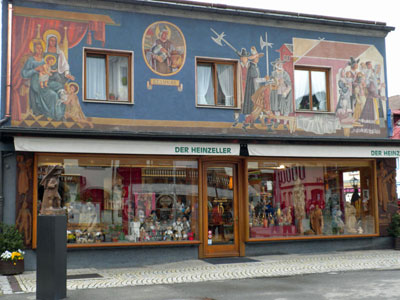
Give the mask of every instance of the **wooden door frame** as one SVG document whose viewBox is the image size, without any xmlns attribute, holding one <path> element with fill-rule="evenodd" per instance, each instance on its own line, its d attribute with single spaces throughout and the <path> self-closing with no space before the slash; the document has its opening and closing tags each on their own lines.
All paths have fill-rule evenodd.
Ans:
<svg viewBox="0 0 400 300">
<path fill-rule="evenodd" d="M 208 224 L 206 221 L 206 213 L 207 206 L 204 205 L 204 200 L 207 184 L 204 180 L 205 165 L 214 163 L 217 164 L 232 164 L 236 166 L 236 177 L 237 181 L 235 194 L 236 198 L 236 205 L 238 221 L 237 224 L 237 229 L 235 233 L 235 238 L 237 238 L 238 248 L 238 256 L 245 256 L 245 243 L 246 236 L 245 232 L 247 215 L 246 206 L 247 200 L 246 195 L 247 187 L 244 180 L 244 168 L 245 160 L 234 157 L 206 157 L 199 160 L 199 172 L 202 176 L 199 176 L 199 219 L 200 239 L 201 243 L 199 249 L 199 258 L 231 256 L 237 256 L 227 253 L 225 254 L 207 255 L 206 251 L 208 235 Z"/>
</svg>

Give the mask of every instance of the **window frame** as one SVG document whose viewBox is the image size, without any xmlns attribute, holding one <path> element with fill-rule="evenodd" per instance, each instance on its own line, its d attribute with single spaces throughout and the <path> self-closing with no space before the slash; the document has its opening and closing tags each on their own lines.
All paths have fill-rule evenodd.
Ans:
<svg viewBox="0 0 400 300">
<path fill-rule="evenodd" d="M 134 68 L 133 61 L 134 51 L 112 50 L 106 49 L 90 48 L 84 47 L 83 50 L 83 75 L 82 73 L 83 80 L 82 80 L 84 88 L 83 91 L 83 101 L 88 102 L 102 103 L 123 104 L 134 104 L 134 74 L 133 70 Z M 128 58 L 128 81 L 127 79 L 128 87 L 128 100 L 113 100 L 107 99 L 103 100 L 99 99 L 92 99 L 87 97 L 87 80 L 86 76 L 87 68 L 87 60 L 88 54 L 97 55 L 105 55 L 106 81 L 106 94 L 108 99 L 109 92 L 108 75 L 109 63 L 108 56 L 119 56 Z"/>
<path fill-rule="evenodd" d="M 326 67 L 304 66 L 295 66 L 294 71 L 299 70 L 304 71 L 308 71 L 309 85 L 309 94 L 310 108 L 308 109 L 303 109 L 297 108 L 296 101 L 296 95 L 294 90 L 294 93 L 295 111 L 298 112 L 302 112 L 323 113 L 327 113 L 331 112 L 330 99 L 330 79 L 331 69 Z M 313 110 L 312 93 L 312 79 L 311 74 L 313 71 L 324 72 L 325 74 L 326 99 L 326 110 Z M 296 85 L 296 81 L 294 84 Z"/>
<path fill-rule="evenodd" d="M 196 57 L 195 62 L 196 63 L 195 68 L 195 83 L 196 107 L 203 108 L 233 109 L 237 109 L 240 108 L 238 98 L 239 93 L 238 90 L 238 71 L 239 61 L 235 59 L 224 59 L 212 58 Z M 217 86 L 218 81 L 214 80 L 218 77 L 217 72 L 216 64 L 225 65 L 233 65 L 233 70 L 234 102 L 232 106 L 222 105 L 218 105 L 218 84 Z M 211 64 L 212 68 L 212 73 L 214 92 L 214 104 L 210 105 L 211 104 L 198 104 L 198 85 L 197 66 L 200 64 L 208 65 Z"/>
</svg>

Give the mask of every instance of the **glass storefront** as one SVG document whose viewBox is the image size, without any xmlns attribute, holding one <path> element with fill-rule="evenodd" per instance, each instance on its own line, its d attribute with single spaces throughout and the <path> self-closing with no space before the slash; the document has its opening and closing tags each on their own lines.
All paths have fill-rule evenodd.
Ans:
<svg viewBox="0 0 400 300">
<path fill-rule="evenodd" d="M 155 157 L 70 154 L 37 154 L 37 211 L 40 212 L 44 189 L 40 182 L 51 166 L 60 166 L 62 170 L 59 186 L 59 193 L 68 216 L 67 237 L 69 244 L 86 244 L 107 243 L 114 244 L 203 242 L 210 246 L 225 246 L 234 244 L 235 238 L 244 243 L 245 237 L 234 232 L 235 225 L 248 231 L 248 241 L 276 238 L 280 239 L 301 237 L 371 235 L 378 233 L 375 222 L 377 204 L 375 200 L 374 167 L 375 161 L 366 159 L 331 159 L 247 158 L 247 180 L 235 180 L 235 163 L 202 162 L 203 186 L 199 186 L 199 158 L 171 157 L 167 158 Z M 245 199 L 238 197 L 247 184 L 248 210 L 239 215 L 239 208 L 245 208 Z M 199 228 L 204 229 L 204 239 L 200 241 Z M 203 205 L 202 220 L 199 219 L 199 206 Z M 199 200 L 199 189 L 207 196 Z"/>
<path fill-rule="evenodd" d="M 375 207 L 373 199 L 373 162 L 369 160 L 350 161 L 340 160 L 304 160 L 282 159 L 266 160 L 261 159 L 248 161 L 249 232 L 249 239 L 255 239 L 306 236 L 325 236 L 375 234 Z"/>
<path fill-rule="evenodd" d="M 59 165 L 64 169 L 60 178 L 59 193 L 68 215 L 67 235 L 68 243 L 122 243 L 163 242 L 170 241 L 177 242 L 198 240 L 198 165 L 197 160 L 101 156 L 71 155 L 38 155 L 38 213 L 40 209 L 40 203 L 43 196 L 43 186 L 39 185 L 49 166 Z"/>
</svg>

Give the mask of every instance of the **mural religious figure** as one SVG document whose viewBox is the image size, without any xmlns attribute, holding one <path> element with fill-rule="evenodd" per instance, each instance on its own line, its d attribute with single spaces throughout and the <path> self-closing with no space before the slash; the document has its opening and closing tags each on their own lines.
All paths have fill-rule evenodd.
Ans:
<svg viewBox="0 0 400 300">
<path fill-rule="evenodd" d="M 143 39 L 143 52 L 145 61 L 148 67 L 155 73 L 162 76 L 167 76 L 175 74 L 179 72 L 183 66 L 186 56 L 186 45 L 183 33 L 181 31 L 177 26 L 168 22 L 163 21 L 159 22 L 156 22 L 150 25 L 145 31 Z"/>
</svg>

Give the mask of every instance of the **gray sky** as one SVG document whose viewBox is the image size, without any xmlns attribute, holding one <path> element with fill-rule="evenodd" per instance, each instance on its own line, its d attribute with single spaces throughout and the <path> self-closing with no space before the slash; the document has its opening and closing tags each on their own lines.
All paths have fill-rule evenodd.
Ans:
<svg viewBox="0 0 400 300">
<path fill-rule="evenodd" d="M 313 14 L 346 18 L 385 22 L 389 26 L 396 27 L 396 30 L 389 33 L 386 39 L 386 51 L 387 79 L 388 96 L 400 95 L 400 84 L 396 83 L 400 80 L 400 19 L 397 1 L 389 0 L 374 1 L 368 0 L 338 0 L 332 1 L 310 0 L 305 0 L 301 1 L 297 0 L 274 1 L 260 0 L 201 0 L 197 2 L 217 3 L 235 6 L 251 7 L 258 8 L 293 12 Z"/>
</svg>

